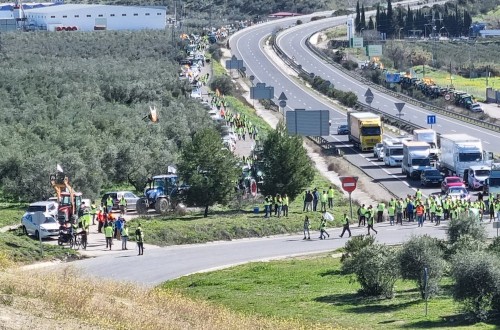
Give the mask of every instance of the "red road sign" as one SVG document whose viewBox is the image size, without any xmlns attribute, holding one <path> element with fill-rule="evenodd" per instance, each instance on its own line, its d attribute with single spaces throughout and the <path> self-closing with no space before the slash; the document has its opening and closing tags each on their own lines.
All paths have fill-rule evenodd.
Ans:
<svg viewBox="0 0 500 330">
<path fill-rule="evenodd" d="M 340 177 L 340 179 L 342 183 L 342 188 L 346 191 L 350 193 L 352 193 L 356 188 L 357 181 L 358 177 Z"/>
</svg>

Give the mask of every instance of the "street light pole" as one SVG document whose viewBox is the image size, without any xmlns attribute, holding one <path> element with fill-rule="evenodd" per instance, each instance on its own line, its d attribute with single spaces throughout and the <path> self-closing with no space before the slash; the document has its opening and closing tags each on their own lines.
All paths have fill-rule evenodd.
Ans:
<svg viewBox="0 0 500 330">
<path fill-rule="evenodd" d="M 399 29 L 399 40 L 401 40 L 401 30 L 405 29 L 402 27 L 400 28 Z"/>
</svg>

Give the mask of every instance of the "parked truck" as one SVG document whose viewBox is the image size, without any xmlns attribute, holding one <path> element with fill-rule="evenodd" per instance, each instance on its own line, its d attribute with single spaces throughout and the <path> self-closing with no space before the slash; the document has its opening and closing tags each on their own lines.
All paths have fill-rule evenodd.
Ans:
<svg viewBox="0 0 500 330">
<path fill-rule="evenodd" d="M 419 178 L 421 173 L 425 169 L 432 168 L 430 162 L 429 153 L 430 147 L 427 142 L 413 141 L 403 141 L 403 158 L 401 166 L 403 174 L 410 178 Z"/>
<path fill-rule="evenodd" d="M 431 159 L 436 160 L 438 159 L 439 153 L 439 149 L 437 143 L 437 132 L 431 129 L 417 129 L 413 131 L 413 140 L 415 141 L 426 142 L 429 144 L 430 148 L 429 152 L 430 154 Z"/>
<path fill-rule="evenodd" d="M 475 165 L 469 167 L 464 173 L 464 180 L 467 184 L 470 190 L 482 190 L 486 179 L 490 176 L 491 166 L 487 165 Z"/>
<path fill-rule="evenodd" d="M 483 190 L 484 194 L 491 194 L 496 197 L 500 192 L 500 164 L 498 163 L 494 163 L 493 165 L 492 163 L 490 174 L 488 178 L 484 180 Z"/>
<path fill-rule="evenodd" d="M 376 114 L 368 112 L 359 112 L 351 111 L 347 113 L 347 118 L 349 130 L 349 142 L 351 142 L 362 151 L 372 150 L 376 144 L 382 142 L 382 133 L 383 135 L 382 121 L 380 116 Z"/>
<path fill-rule="evenodd" d="M 471 166 L 482 165 L 486 164 L 485 153 L 483 152 L 482 143 L 480 139 L 464 134 L 445 134 L 440 136 L 440 140 L 441 150 L 439 166 L 440 170 L 448 176 L 455 175 L 465 179 L 467 169 Z"/>
</svg>

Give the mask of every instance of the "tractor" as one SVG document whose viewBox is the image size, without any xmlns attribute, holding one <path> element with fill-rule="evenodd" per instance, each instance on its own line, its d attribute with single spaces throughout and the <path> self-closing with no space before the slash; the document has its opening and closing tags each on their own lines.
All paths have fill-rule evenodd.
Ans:
<svg viewBox="0 0 500 330">
<path fill-rule="evenodd" d="M 180 202 L 185 192 L 189 187 L 186 185 L 180 185 L 178 176 L 174 173 L 168 173 L 170 174 L 159 175 L 149 178 L 147 183 L 148 187 L 145 188 L 144 196 L 139 199 L 136 206 L 138 214 L 147 214 L 149 209 L 153 208 L 158 214 L 165 214 L 170 210 L 174 209 Z"/>
<path fill-rule="evenodd" d="M 69 183 L 69 178 L 61 172 L 56 172 L 58 173 L 50 175 L 50 181 L 52 186 L 56 192 L 57 200 L 59 204 L 58 209 L 58 220 L 60 223 L 64 223 L 68 221 L 73 220 L 77 217 L 77 213 L 81 205 L 82 201 L 82 192 L 75 192 Z"/>
</svg>

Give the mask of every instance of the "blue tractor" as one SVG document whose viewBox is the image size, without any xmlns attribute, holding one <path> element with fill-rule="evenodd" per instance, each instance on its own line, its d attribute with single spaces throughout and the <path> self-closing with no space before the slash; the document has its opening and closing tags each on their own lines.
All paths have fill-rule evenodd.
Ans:
<svg viewBox="0 0 500 330">
<path fill-rule="evenodd" d="M 153 208 L 158 214 L 166 214 L 170 210 L 174 209 L 181 201 L 185 191 L 188 189 L 188 186 L 179 184 L 179 179 L 177 174 L 171 173 L 170 174 L 160 175 L 148 179 L 148 187 L 145 188 L 144 196 L 139 199 L 136 206 L 138 214 L 147 214 L 149 209 Z"/>
</svg>

